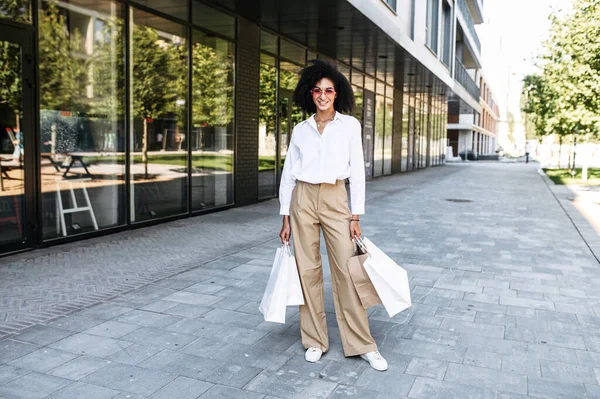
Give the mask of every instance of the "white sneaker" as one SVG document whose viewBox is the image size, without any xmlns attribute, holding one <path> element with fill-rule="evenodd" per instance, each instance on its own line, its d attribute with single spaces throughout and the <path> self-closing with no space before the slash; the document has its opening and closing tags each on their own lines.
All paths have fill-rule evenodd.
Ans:
<svg viewBox="0 0 600 399">
<path fill-rule="evenodd" d="M 305 351 L 305 359 L 306 361 L 314 363 L 319 361 L 323 353 L 321 349 L 313 347 L 310 348 Z"/>
<path fill-rule="evenodd" d="M 386 371 L 388 368 L 388 364 L 379 351 L 373 351 L 360 355 L 363 359 L 369 362 L 371 367 L 376 370 L 381 371 Z"/>
</svg>

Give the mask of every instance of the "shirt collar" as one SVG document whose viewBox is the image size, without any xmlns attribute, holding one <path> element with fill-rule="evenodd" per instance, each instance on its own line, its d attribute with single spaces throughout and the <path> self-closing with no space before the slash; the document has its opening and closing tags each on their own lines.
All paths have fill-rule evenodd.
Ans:
<svg viewBox="0 0 600 399">
<path fill-rule="evenodd" d="M 316 129 L 317 129 L 317 127 L 315 119 L 316 113 L 312 115 L 304 122 L 306 122 L 310 124 L 310 125 Z M 341 120 L 342 116 L 342 114 L 337 111 L 336 110 L 335 115 L 333 121 L 329 122 L 332 123 L 338 121 L 336 120 Z"/>
</svg>

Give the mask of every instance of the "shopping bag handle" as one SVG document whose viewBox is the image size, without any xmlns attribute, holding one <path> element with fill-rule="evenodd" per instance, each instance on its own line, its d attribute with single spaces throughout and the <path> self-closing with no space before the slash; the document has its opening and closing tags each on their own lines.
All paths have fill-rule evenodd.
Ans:
<svg viewBox="0 0 600 399">
<path fill-rule="evenodd" d="M 291 246 L 288 240 L 283 244 L 283 248 L 286 253 L 290 256 L 292 256 L 291 250 Z"/>
<path fill-rule="evenodd" d="M 362 239 L 363 238 L 357 237 L 355 238 L 352 239 L 352 240 L 364 253 L 368 253 L 368 251 L 366 245 Z"/>
</svg>

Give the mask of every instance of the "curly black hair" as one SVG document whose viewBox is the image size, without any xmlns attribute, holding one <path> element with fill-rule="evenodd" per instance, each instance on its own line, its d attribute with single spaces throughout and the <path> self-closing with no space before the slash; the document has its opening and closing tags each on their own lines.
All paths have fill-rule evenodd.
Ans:
<svg viewBox="0 0 600 399">
<path fill-rule="evenodd" d="M 320 60 L 309 60 L 310 65 L 304 68 L 301 72 L 301 76 L 293 94 L 293 100 L 298 106 L 308 113 L 316 113 L 316 106 L 312 97 L 311 91 L 320 80 L 324 78 L 330 79 L 334 84 L 337 95 L 334 101 L 334 109 L 339 112 L 350 113 L 354 109 L 355 103 L 354 94 L 351 86 L 346 77 L 337 69 L 336 65 L 327 61 L 318 59 Z"/>
</svg>

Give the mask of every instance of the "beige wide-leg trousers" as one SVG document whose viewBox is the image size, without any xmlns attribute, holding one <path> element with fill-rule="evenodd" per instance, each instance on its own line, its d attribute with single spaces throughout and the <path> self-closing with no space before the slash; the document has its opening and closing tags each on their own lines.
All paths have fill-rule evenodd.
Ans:
<svg viewBox="0 0 600 399">
<path fill-rule="evenodd" d="M 290 207 L 291 228 L 294 244 L 294 250 L 305 302 L 300 308 L 300 322 L 302 341 L 304 348 L 316 347 L 327 353 L 329 345 L 324 304 L 324 291 L 322 265 L 320 250 L 320 230 L 322 227 L 327 249 L 331 271 L 333 296 L 337 321 L 341 336 L 345 356 L 354 356 L 377 350 L 376 344 L 370 333 L 367 315 L 361 303 L 348 271 L 348 259 L 353 256 L 354 250 L 349 228 L 350 213 L 344 181 L 339 180 L 334 184 L 311 184 L 298 181 L 293 192 Z"/>
</svg>

